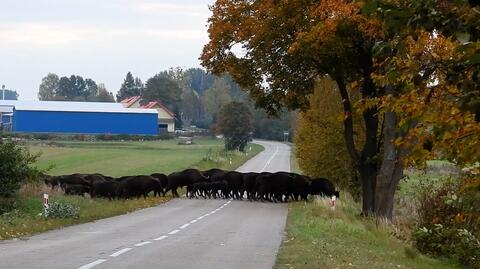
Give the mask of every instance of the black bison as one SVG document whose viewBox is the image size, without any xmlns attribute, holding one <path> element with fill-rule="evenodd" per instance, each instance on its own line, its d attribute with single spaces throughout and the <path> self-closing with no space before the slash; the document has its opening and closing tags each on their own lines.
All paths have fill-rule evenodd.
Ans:
<svg viewBox="0 0 480 269">
<path fill-rule="evenodd" d="M 326 197 L 336 196 L 338 199 L 340 195 L 338 191 L 335 190 L 335 186 L 334 185 L 330 180 L 323 178 L 315 178 L 311 180 L 309 188 L 309 194 L 313 195 L 328 196 Z"/>
<path fill-rule="evenodd" d="M 116 197 L 117 196 L 118 188 L 120 184 L 118 181 L 112 180 L 108 180 L 110 181 L 98 181 L 94 183 L 93 184 L 90 194 L 92 198 L 98 197 L 112 199 Z"/>
<path fill-rule="evenodd" d="M 90 188 L 88 185 L 78 184 L 63 184 L 62 187 L 64 190 L 66 195 L 79 195 L 83 196 L 85 193 L 89 193 L 90 192 Z"/>
<path fill-rule="evenodd" d="M 159 173 L 155 173 L 150 175 L 151 176 L 159 180 L 161 184 L 162 188 L 162 192 L 165 193 L 163 190 L 167 187 L 168 183 L 168 178 L 165 174 Z"/>
<path fill-rule="evenodd" d="M 118 188 L 117 195 L 120 197 L 127 198 L 136 197 L 138 198 L 142 196 L 145 198 L 147 197 L 149 193 L 153 191 L 155 196 L 160 194 L 162 191 L 161 183 L 156 179 L 150 176 L 139 175 L 141 176 L 132 176 L 124 179 L 119 183 Z"/>
<path fill-rule="evenodd" d="M 192 184 L 198 182 L 203 182 L 209 179 L 203 175 L 199 170 L 193 169 L 187 169 L 180 172 L 175 172 L 169 175 L 168 176 L 168 182 L 167 186 L 164 191 L 164 193 L 171 191 L 174 197 L 179 197 L 177 190 L 178 188 L 187 187 L 187 185 L 190 189 Z"/>
</svg>

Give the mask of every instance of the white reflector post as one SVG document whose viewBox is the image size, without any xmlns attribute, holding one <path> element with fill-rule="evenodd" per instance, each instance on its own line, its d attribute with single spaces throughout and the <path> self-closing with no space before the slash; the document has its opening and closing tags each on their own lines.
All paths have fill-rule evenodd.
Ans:
<svg viewBox="0 0 480 269">
<path fill-rule="evenodd" d="M 43 194 L 43 200 L 44 212 L 44 216 L 46 217 L 48 216 L 49 202 L 49 195 L 47 194 Z"/>
<path fill-rule="evenodd" d="M 337 198 L 334 194 L 331 198 L 331 208 L 334 209 L 335 209 L 336 203 L 336 198 Z"/>
</svg>

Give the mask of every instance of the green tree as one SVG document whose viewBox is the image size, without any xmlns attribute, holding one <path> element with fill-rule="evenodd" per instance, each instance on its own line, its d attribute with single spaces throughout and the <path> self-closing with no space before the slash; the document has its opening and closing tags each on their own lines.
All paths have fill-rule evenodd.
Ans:
<svg viewBox="0 0 480 269">
<path fill-rule="evenodd" d="M 182 121 L 187 122 L 194 122 L 203 120 L 205 117 L 205 109 L 203 104 L 197 92 L 191 89 L 187 89 L 183 91 L 181 100 L 182 116 Z"/>
<path fill-rule="evenodd" d="M 203 95 L 204 92 L 214 83 L 215 77 L 211 74 L 207 73 L 204 69 L 198 68 L 190 68 L 185 71 L 185 75 L 189 84 L 190 88 L 191 88 L 196 91 L 199 95 Z"/>
<path fill-rule="evenodd" d="M 86 99 L 84 100 L 88 100 L 89 97 L 93 97 L 98 95 L 98 87 L 97 83 L 93 80 L 89 78 L 88 78 L 86 79 L 85 80 L 85 88 L 83 91 L 83 97 Z"/>
<path fill-rule="evenodd" d="M 252 116 L 249 107 L 244 103 L 234 101 L 222 107 L 219 113 L 218 118 L 216 125 L 217 131 L 224 135 L 225 139 L 225 146 L 226 150 L 235 150 L 237 149 L 243 152 L 247 144 L 251 139 L 252 126 L 251 119 Z"/>
<path fill-rule="evenodd" d="M 48 75 L 43 78 L 41 83 L 39 87 L 38 98 L 42 101 L 46 101 L 55 100 L 56 94 L 58 90 L 59 86 L 59 76 L 53 73 L 49 73 Z"/>
<path fill-rule="evenodd" d="M 94 88 L 93 83 L 92 85 L 93 80 L 89 80 L 87 89 L 87 83 L 83 77 L 76 75 L 72 75 L 69 77 L 61 77 L 59 81 L 58 90 L 57 90 L 55 99 L 59 100 L 70 101 L 86 101 L 86 97 L 88 96 L 88 90 Z"/>
<path fill-rule="evenodd" d="M 100 83 L 97 88 L 97 93 L 95 96 L 91 96 L 89 99 L 89 101 L 100 102 L 115 102 L 115 100 L 112 93 L 108 91 L 103 83 Z"/>
<path fill-rule="evenodd" d="M 140 78 L 134 78 L 130 71 L 128 72 L 125 79 L 121 86 L 121 87 L 116 96 L 117 97 L 117 101 L 119 102 L 127 98 L 134 96 L 141 96 L 144 89 L 144 86 Z"/>
<path fill-rule="evenodd" d="M 180 100 L 182 90 L 179 86 L 176 81 L 171 78 L 167 73 L 160 73 L 147 80 L 145 89 L 142 95 L 142 99 L 145 101 L 160 101 L 170 108 L 172 109 L 177 105 Z"/>
<path fill-rule="evenodd" d="M 31 165 L 35 162 L 38 156 L 30 154 L 27 149 L 18 145 L 13 142 L 5 141 L 0 140 L 0 170 L 2 171 L 0 174 L 0 214 L 4 213 L 4 211 L 8 211 L 12 206 L 12 198 L 16 195 L 22 184 L 30 180 L 33 180 L 39 173 L 39 171 Z"/>
<path fill-rule="evenodd" d="M 212 86 L 204 92 L 204 95 L 202 96 L 202 100 L 205 106 L 206 110 L 208 114 L 212 119 L 216 118 L 219 111 L 222 107 L 232 101 L 230 94 L 230 87 L 223 78 L 216 78 Z"/>
</svg>

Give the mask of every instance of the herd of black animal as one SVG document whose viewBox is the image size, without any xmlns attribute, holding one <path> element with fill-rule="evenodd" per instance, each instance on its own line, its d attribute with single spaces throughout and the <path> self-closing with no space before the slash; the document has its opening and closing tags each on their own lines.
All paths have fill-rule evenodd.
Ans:
<svg viewBox="0 0 480 269">
<path fill-rule="evenodd" d="M 188 169 L 173 173 L 168 175 L 157 173 L 150 175 L 127 176 L 115 178 L 98 174 L 76 174 L 56 176 L 45 176 L 45 183 L 53 188 L 59 186 L 68 195 L 83 195 L 87 192 L 91 197 L 116 198 L 135 198 L 146 197 L 151 192 L 156 196 L 164 195 L 171 190 L 173 196 L 178 197 L 177 188 L 186 187 L 187 197 L 192 198 L 206 198 L 245 199 L 259 201 L 286 202 L 290 200 L 307 200 L 309 195 L 334 196 L 339 197 L 339 192 L 335 190 L 333 183 L 327 179 L 321 178 L 312 178 L 294 173 L 282 172 L 243 173 L 234 171 L 227 171 L 216 169 L 201 171 L 194 169 Z"/>
</svg>

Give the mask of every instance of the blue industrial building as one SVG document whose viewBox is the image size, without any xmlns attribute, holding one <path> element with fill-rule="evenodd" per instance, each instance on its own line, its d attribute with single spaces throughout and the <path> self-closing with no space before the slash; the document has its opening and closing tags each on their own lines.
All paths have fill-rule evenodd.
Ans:
<svg viewBox="0 0 480 269">
<path fill-rule="evenodd" d="M 34 133 L 89 134 L 105 134 L 152 135 L 158 135 L 158 112 L 154 109 L 124 108 L 121 104 L 113 103 L 62 102 L 52 102 L 0 101 L 0 113 L 2 113 L 2 122 L 10 122 L 9 130 L 13 132 Z M 5 128 L 9 124 L 3 123 Z"/>
</svg>

